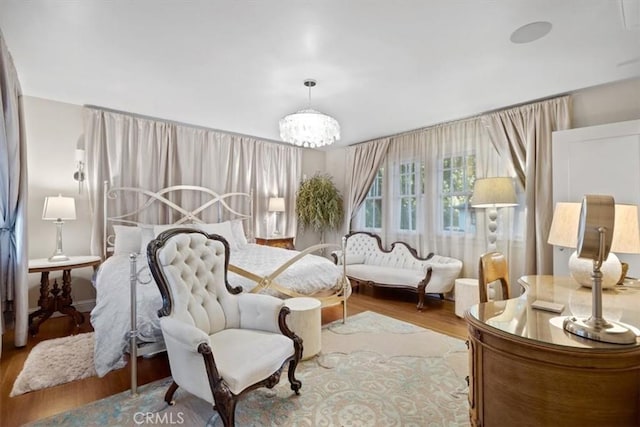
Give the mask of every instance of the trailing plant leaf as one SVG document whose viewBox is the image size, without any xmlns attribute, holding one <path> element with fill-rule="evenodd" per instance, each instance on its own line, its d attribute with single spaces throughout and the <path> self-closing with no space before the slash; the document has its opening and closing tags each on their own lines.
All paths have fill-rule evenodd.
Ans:
<svg viewBox="0 0 640 427">
<path fill-rule="evenodd" d="M 341 227 L 344 213 L 342 196 L 332 181 L 332 179 L 329 175 L 317 174 L 307 180 L 302 182 L 296 196 L 296 213 L 298 217 L 298 221 L 302 228 L 309 227 L 316 231 L 323 232 L 326 230 L 336 230 Z"/>
</svg>

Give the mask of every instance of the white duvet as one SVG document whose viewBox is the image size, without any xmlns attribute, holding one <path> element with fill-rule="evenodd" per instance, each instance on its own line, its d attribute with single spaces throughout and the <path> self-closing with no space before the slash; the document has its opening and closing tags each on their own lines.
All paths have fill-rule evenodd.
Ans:
<svg viewBox="0 0 640 427">
<path fill-rule="evenodd" d="M 125 366 L 124 354 L 129 351 L 129 340 L 128 335 L 131 328 L 130 301 L 130 264 L 128 255 L 114 255 L 106 260 L 101 266 L 96 277 L 96 306 L 91 313 L 91 322 L 95 331 L 95 367 L 99 376 L 103 376 L 111 370 Z M 310 295 L 319 291 L 340 288 L 341 270 L 325 257 L 306 255 L 292 265 L 275 279 L 278 283 L 297 292 Z M 137 324 L 139 341 L 154 342 L 162 340 L 157 313 L 162 305 L 160 293 L 148 270 L 146 255 L 138 255 L 137 260 L 140 281 L 150 283 L 137 285 Z M 299 252 L 253 244 L 247 244 L 242 249 L 231 251 L 230 263 L 259 276 L 267 276 Z M 229 283 L 233 286 L 241 286 L 248 292 L 256 286 L 256 282 L 230 272 L 228 276 Z"/>
</svg>

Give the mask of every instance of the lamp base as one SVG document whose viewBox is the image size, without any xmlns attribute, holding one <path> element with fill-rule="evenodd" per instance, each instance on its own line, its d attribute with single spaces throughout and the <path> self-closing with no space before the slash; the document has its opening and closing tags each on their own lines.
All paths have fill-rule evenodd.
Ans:
<svg viewBox="0 0 640 427">
<path fill-rule="evenodd" d="M 569 317 L 564 320 L 563 325 L 565 330 L 575 335 L 591 340 L 616 344 L 636 344 L 636 334 L 626 327 L 616 322 L 610 322 L 603 319 L 595 319 L 592 317 L 585 319 L 581 319 L 574 317 Z"/>
<path fill-rule="evenodd" d="M 592 288 L 592 282 L 593 260 L 578 258 L 575 250 L 569 259 L 569 269 L 572 277 L 582 286 Z M 610 252 L 607 259 L 603 263 L 600 269 L 603 275 L 602 280 L 602 289 L 613 288 L 620 280 L 622 273 L 622 265 L 619 259 L 614 253 Z"/>
<path fill-rule="evenodd" d="M 61 253 L 56 253 L 47 259 L 51 262 L 55 262 L 68 261 L 69 259 L 69 257 Z"/>
</svg>

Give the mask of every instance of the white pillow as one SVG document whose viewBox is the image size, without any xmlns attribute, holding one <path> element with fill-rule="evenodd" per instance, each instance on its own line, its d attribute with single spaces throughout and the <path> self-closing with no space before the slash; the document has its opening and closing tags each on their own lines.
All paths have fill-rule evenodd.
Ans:
<svg viewBox="0 0 640 427">
<path fill-rule="evenodd" d="M 123 254 L 138 253 L 140 249 L 141 236 L 141 232 L 139 228 L 135 226 L 113 225 L 115 235 L 114 250 L 115 255 Z"/>
<path fill-rule="evenodd" d="M 154 225 L 142 224 L 138 226 L 141 231 L 140 247 L 139 249 L 141 254 L 146 254 L 148 243 L 155 238 L 154 231 Z"/>
<path fill-rule="evenodd" d="M 228 221 L 219 223 L 201 224 L 195 224 L 196 228 L 209 234 L 216 234 L 220 235 L 226 239 L 228 243 L 231 250 L 238 250 L 239 248 L 238 244 L 235 239 L 232 230 L 231 223 Z"/>
<path fill-rule="evenodd" d="M 243 220 L 237 219 L 231 221 L 231 230 L 234 238 L 239 248 L 241 248 L 249 243 L 248 242 L 245 233 L 243 224 Z"/>
</svg>

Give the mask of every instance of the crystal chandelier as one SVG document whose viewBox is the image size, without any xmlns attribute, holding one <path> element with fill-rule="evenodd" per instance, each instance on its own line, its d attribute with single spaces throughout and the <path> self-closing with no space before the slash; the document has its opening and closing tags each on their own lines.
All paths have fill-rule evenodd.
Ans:
<svg viewBox="0 0 640 427">
<path fill-rule="evenodd" d="M 311 79 L 304 80 L 304 85 L 309 88 L 309 107 L 283 117 L 279 122 L 280 136 L 283 141 L 299 146 L 312 148 L 316 148 L 332 144 L 340 139 L 340 126 L 336 119 L 311 108 L 311 88 L 316 85 L 316 81 Z"/>
</svg>

